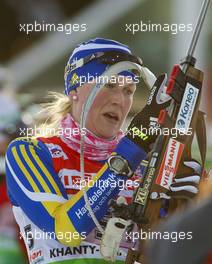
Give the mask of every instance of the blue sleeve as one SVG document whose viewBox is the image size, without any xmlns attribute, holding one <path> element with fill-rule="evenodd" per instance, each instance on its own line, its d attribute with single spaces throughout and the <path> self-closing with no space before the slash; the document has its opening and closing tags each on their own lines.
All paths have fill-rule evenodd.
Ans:
<svg viewBox="0 0 212 264">
<path fill-rule="evenodd" d="M 90 216 L 86 207 L 82 190 L 69 199 L 59 178 L 53 167 L 51 156 L 45 144 L 35 139 L 27 139 L 21 138 L 12 142 L 9 146 L 6 156 L 6 171 L 8 191 L 12 201 L 16 206 L 20 206 L 29 218 L 42 230 L 56 233 L 56 235 L 61 243 L 72 246 L 79 245 L 81 240 L 76 238 L 70 242 L 65 241 L 66 236 L 57 236 L 58 233 L 73 232 L 77 232 L 81 235 L 82 233 L 87 234 L 96 226 Z M 104 216 L 108 209 L 108 201 L 116 196 L 120 190 L 118 182 L 126 180 L 125 176 L 114 175 L 109 169 L 106 162 L 93 179 L 93 186 L 87 187 L 87 194 L 92 208 L 98 220 Z M 123 138 L 114 151 L 128 160 L 129 164 L 133 171 L 136 169 L 139 164 L 145 157 L 145 152 L 127 138 Z"/>
</svg>

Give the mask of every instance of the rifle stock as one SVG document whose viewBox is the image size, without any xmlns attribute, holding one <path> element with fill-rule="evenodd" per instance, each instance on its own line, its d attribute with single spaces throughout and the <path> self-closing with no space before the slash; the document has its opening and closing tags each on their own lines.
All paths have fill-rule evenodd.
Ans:
<svg viewBox="0 0 212 264">
<path fill-rule="evenodd" d="M 199 115 L 199 109 L 203 79 L 203 72 L 195 67 L 196 60 L 193 55 L 208 7 L 210 0 L 204 0 L 197 23 L 187 55 L 180 65 L 174 65 L 166 92 L 172 97 L 170 105 L 168 109 L 163 109 L 160 114 L 158 120 L 162 127 L 162 133 L 164 128 L 175 128 L 179 130 L 183 128 L 184 132 L 190 128 L 193 133 L 190 135 L 184 133 L 174 138 L 169 135 L 159 135 L 154 145 L 152 150 L 148 155 L 148 164 L 142 181 L 134 194 L 132 206 L 134 210 L 133 219 L 140 219 L 141 215 L 149 220 L 148 224 L 144 224 L 138 225 L 142 230 L 148 232 L 157 223 L 160 218 L 161 200 L 150 200 L 150 193 L 168 193 L 169 187 L 177 173 L 181 173 L 179 169 L 183 167 L 183 162 L 185 158 L 191 158 L 191 146 Z M 148 263 L 145 257 L 145 240 L 140 241 L 139 251 L 130 250 L 125 263 L 128 264 L 140 263 L 144 264 Z M 185 205 L 185 200 L 171 200 L 169 210 L 172 211 Z M 204 157 L 202 157 L 203 168 L 204 166 Z M 189 173 L 189 168 L 187 172 Z"/>
</svg>

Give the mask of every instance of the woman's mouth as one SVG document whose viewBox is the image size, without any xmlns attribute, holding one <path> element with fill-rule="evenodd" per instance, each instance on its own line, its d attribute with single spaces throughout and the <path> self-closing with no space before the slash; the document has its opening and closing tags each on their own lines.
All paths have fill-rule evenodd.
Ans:
<svg viewBox="0 0 212 264">
<path fill-rule="evenodd" d="M 120 118 L 118 114 L 113 112 L 106 112 L 108 113 L 104 113 L 103 116 L 107 118 L 107 120 L 109 120 L 111 122 L 115 123 L 119 122 Z"/>
</svg>

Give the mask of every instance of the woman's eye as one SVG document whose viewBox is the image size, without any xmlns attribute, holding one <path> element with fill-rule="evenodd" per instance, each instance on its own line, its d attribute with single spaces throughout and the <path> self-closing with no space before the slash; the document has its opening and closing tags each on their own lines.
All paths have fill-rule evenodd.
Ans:
<svg viewBox="0 0 212 264">
<path fill-rule="evenodd" d="M 132 90 L 128 89 L 126 91 L 127 95 L 132 95 L 134 92 Z"/>
<path fill-rule="evenodd" d="M 104 85 L 106 86 L 104 87 L 109 88 L 114 88 L 116 85 L 112 83 L 108 83 Z"/>
</svg>

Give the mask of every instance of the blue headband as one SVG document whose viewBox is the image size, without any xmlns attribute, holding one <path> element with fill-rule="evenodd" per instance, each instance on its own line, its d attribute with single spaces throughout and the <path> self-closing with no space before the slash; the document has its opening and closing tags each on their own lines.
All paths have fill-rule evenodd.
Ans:
<svg viewBox="0 0 212 264">
<path fill-rule="evenodd" d="M 80 86 L 84 80 L 84 82 L 91 81 L 91 78 L 95 78 L 101 75 L 107 69 L 108 65 L 101 63 L 97 60 L 93 60 L 77 68 L 70 71 L 71 66 L 73 63 L 90 55 L 101 52 L 112 51 L 123 52 L 121 53 L 131 54 L 131 52 L 127 46 L 113 40 L 106 39 L 100 38 L 96 38 L 80 44 L 75 48 L 69 59 L 65 69 L 65 73 L 64 77 L 65 83 L 65 95 L 69 95 L 70 91 Z M 125 71 L 120 73 L 120 75 L 131 76 L 133 79 L 135 75 L 129 71 Z"/>
</svg>

